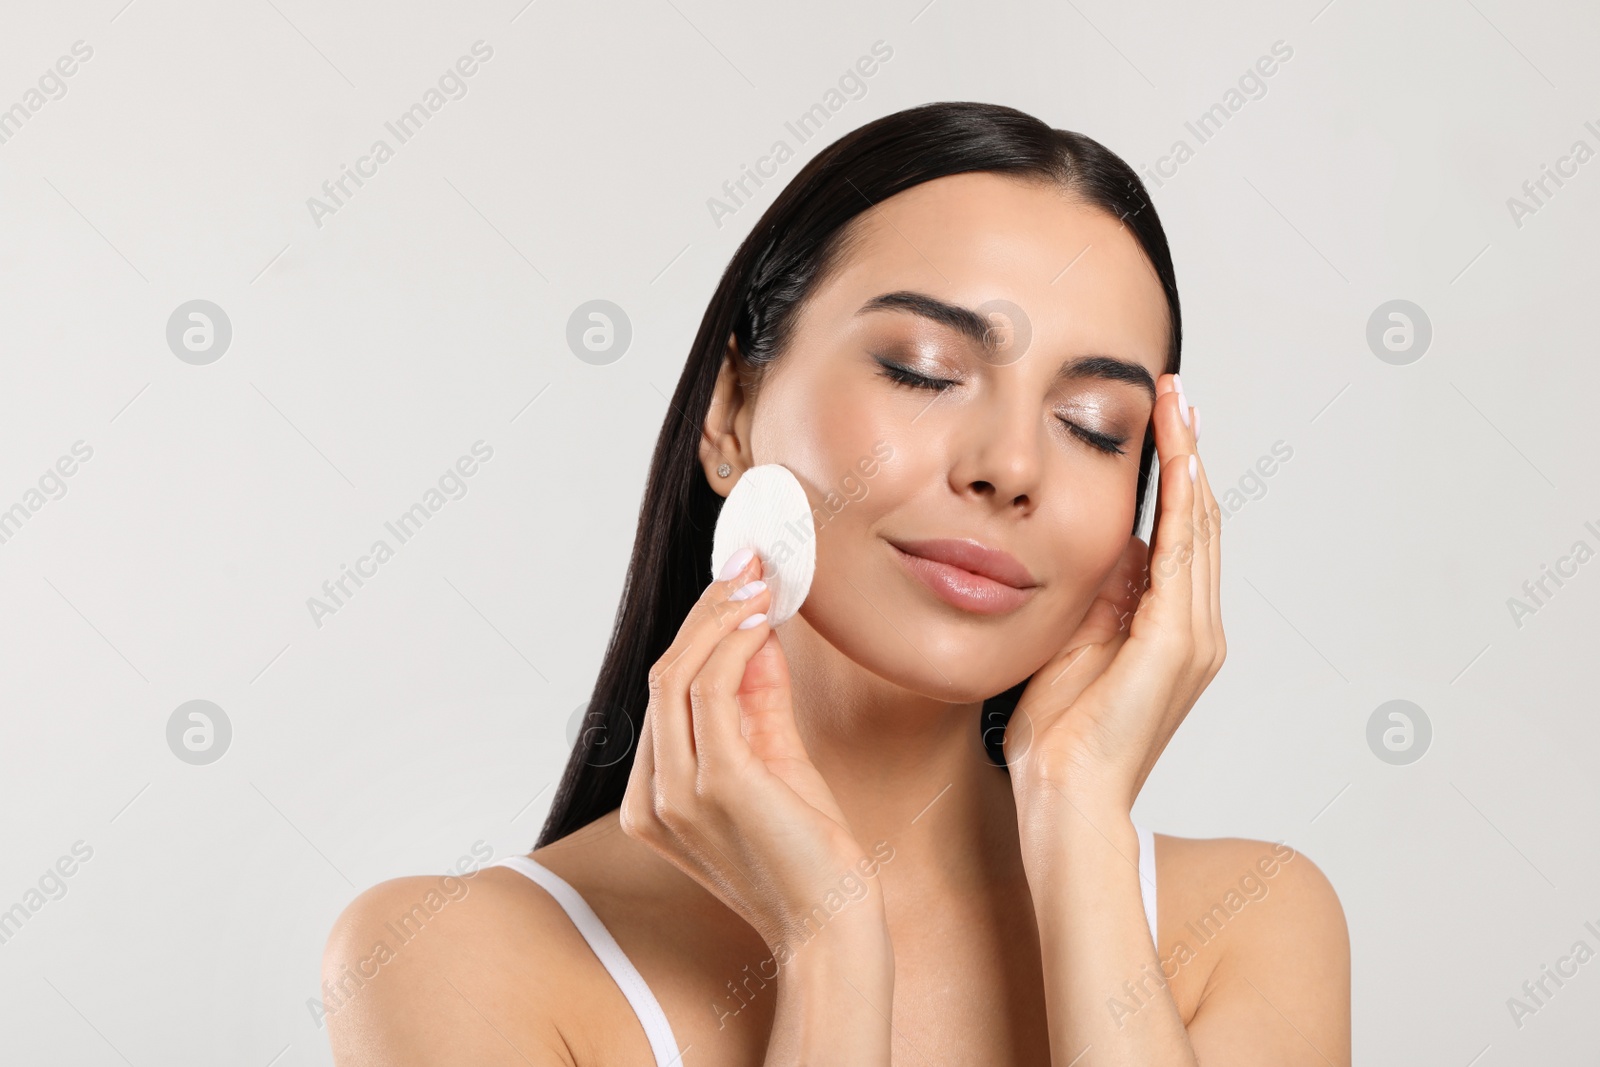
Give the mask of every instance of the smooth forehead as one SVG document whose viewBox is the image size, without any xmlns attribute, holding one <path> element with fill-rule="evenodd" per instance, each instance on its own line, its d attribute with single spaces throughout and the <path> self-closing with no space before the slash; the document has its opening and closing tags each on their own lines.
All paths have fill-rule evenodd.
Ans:
<svg viewBox="0 0 1600 1067">
<path fill-rule="evenodd" d="M 1066 354 L 1095 351 L 1139 360 L 1155 378 L 1165 372 L 1168 341 L 1168 308 L 1161 284 L 1132 231 L 1109 213 L 1087 204 L 1054 185 L 985 172 L 947 176 L 914 186 L 864 211 L 855 221 L 843 256 L 812 299 L 817 314 L 842 325 L 871 297 L 898 290 L 921 291 L 974 308 L 997 298 L 1020 306 L 1032 322 L 1034 341 Z"/>
</svg>

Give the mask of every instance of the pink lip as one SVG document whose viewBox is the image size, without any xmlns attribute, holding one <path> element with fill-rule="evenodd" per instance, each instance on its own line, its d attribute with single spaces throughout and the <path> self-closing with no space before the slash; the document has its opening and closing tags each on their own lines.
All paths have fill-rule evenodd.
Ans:
<svg viewBox="0 0 1600 1067">
<path fill-rule="evenodd" d="M 936 539 L 917 541 L 890 541 L 896 556 L 911 573 L 943 600 L 958 608 L 980 614 L 1001 614 L 1015 610 L 1028 600 L 1037 583 L 1021 563 L 1005 552 L 988 548 L 973 540 Z"/>
</svg>

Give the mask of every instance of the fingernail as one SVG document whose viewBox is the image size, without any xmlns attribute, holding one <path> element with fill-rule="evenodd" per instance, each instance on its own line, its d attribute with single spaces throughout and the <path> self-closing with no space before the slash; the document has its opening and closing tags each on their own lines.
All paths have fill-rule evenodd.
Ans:
<svg viewBox="0 0 1600 1067">
<path fill-rule="evenodd" d="M 1190 427 L 1191 421 L 1190 409 L 1181 390 L 1179 390 L 1178 395 L 1179 400 L 1180 414 L 1185 425 Z"/>
<path fill-rule="evenodd" d="M 1178 392 L 1181 396 L 1183 389 L 1180 376 L 1176 372 L 1173 376 L 1173 382 L 1174 390 Z"/>
<path fill-rule="evenodd" d="M 746 584 L 730 595 L 729 600 L 734 601 L 742 601 L 750 598 L 766 588 L 766 583 L 759 579 Z"/>
<path fill-rule="evenodd" d="M 1193 429 L 1196 442 L 1200 435 L 1200 410 L 1197 404 L 1193 410 Z"/>
<path fill-rule="evenodd" d="M 1197 455 L 1191 453 L 1189 457 L 1188 467 L 1189 477 L 1193 484 L 1197 479 L 1198 461 Z"/>
<path fill-rule="evenodd" d="M 767 619 L 766 613 L 758 613 L 748 617 L 738 625 L 737 629 L 748 629 L 758 625 Z"/>
<path fill-rule="evenodd" d="M 731 579 L 739 574 L 755 555 L 755 549 L 748 547 L 740 549 L 727 559 L 719 575 L 719 580 L 724 581 Z"/>
</svg>

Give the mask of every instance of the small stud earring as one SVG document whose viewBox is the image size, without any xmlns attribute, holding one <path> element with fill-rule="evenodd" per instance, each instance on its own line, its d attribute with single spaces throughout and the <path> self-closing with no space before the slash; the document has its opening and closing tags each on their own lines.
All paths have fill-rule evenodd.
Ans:
<svg viewBox="0 0 1600 1067">
<path fill-rule="evenodd" d="M 731 475 L 731 467 L 726 463 L 721 463 L 716 470 L 719 477 L 726 478 Z"/>
</svg>

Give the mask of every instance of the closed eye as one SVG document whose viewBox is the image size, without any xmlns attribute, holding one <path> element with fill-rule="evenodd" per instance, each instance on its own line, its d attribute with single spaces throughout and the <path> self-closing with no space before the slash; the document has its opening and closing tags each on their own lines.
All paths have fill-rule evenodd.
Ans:
<svg viewBox="0 0 1600 1067">
<path fill-rule="evenodd" d="M 1121 455 L 1125 454 L 1124 449 L 1120 447 L 1126 439 L 1112 437 L 1089 429 L 1064 418 L 1058 417 L 1071 433 L 1098 450 L 1107 454 Z"/>
<path fill-rule="evenodd" d="M 928 377 L 914 371 L 907 367 L 879 357 L 875 357 L 884 377 L 898 384 L 918 389 L 940 392 L 960 382 L 954 380 Z M 1126 439 L 1111 436 L 1091 430 L 1075 422 L 1058 416 L 1063 425 L 1076 437 L 1102 453 L 1110 455 L 1123 455 L 1126 451 L 1122 447 Z"/>
<path fill-rule="evenodd" d="M 959 382 L 948 379 L 931 378 L 917 373 L 902 365 L 888 361 L 880 357 L 875 357 L 882 370 L 883 375 L 896 383 L 922 389 L 940 391 Z"/>
</svg>

